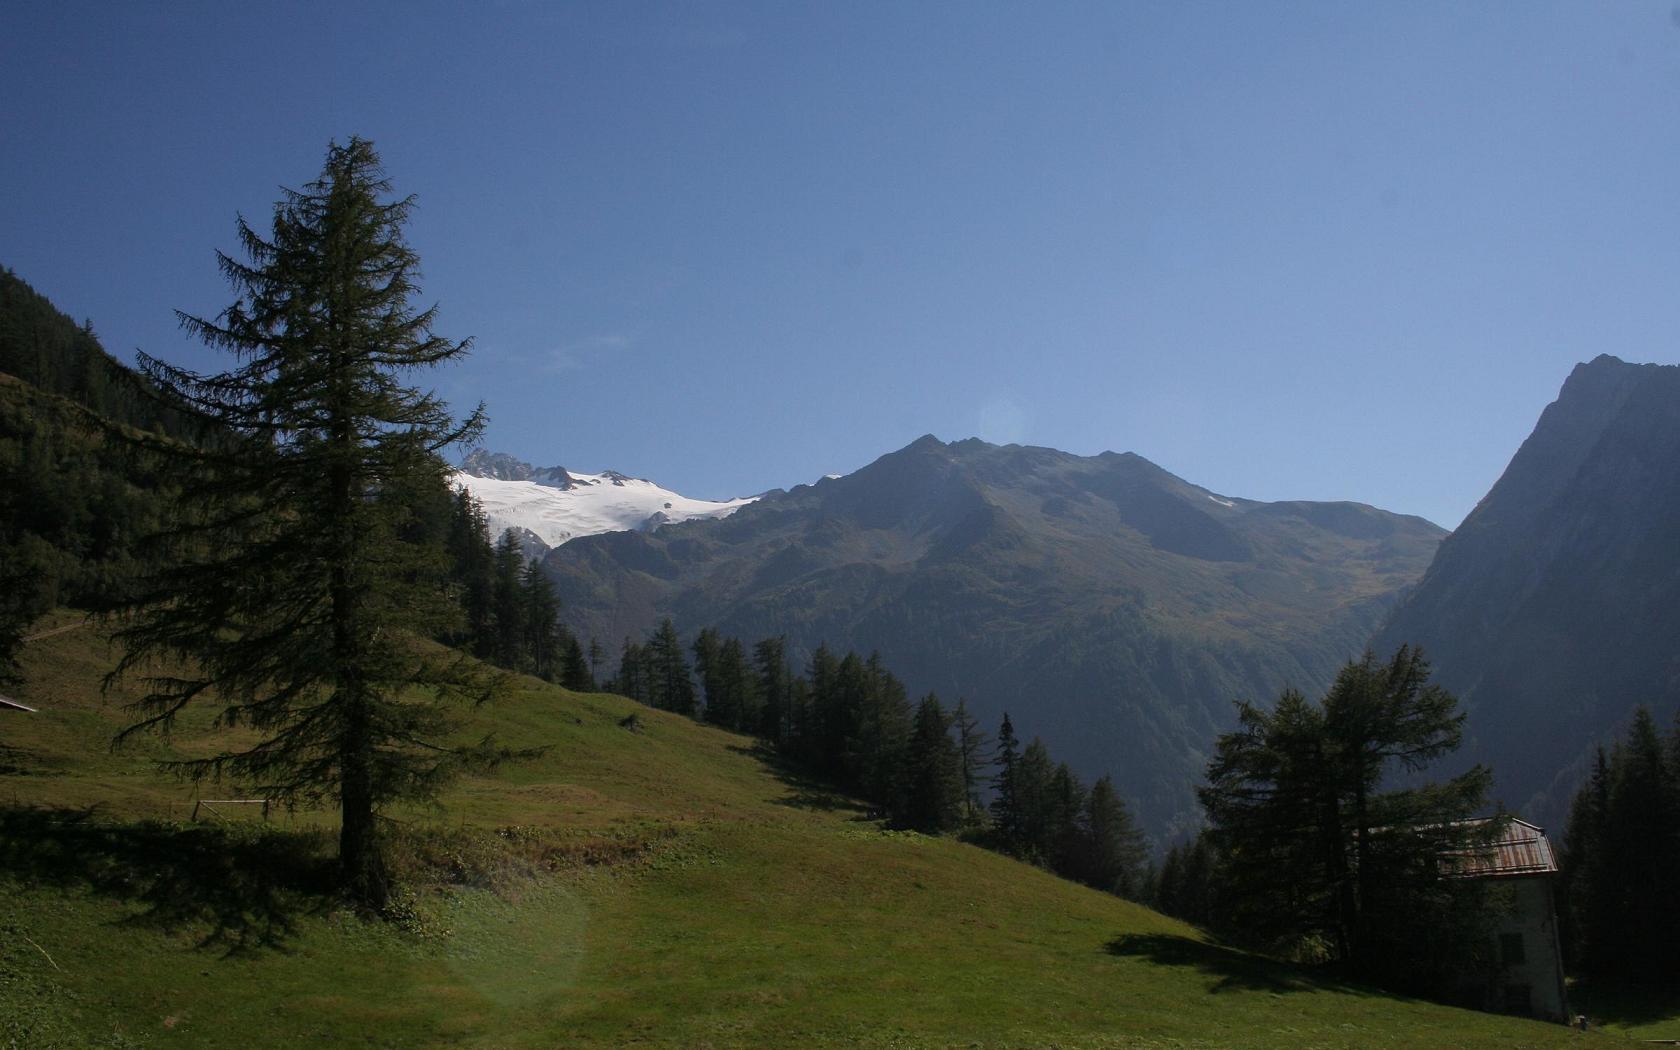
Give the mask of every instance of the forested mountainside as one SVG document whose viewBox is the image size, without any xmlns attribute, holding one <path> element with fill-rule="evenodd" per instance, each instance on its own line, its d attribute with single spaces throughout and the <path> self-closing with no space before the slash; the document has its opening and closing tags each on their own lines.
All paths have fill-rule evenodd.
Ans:
<svg viewBox="0 0 1680 1050">
<path fill-rule="evenodd" d="M 1459 760 L 1489 762 L 1497 776 L 1496 793 L 1513 809 L 1560 828 L 1569 797 L 1586 772 L 1595 745 L 1617 736 L 1639 704 L 1649 706 L 1665 726 L 1680 706 L 1680 450 L 1680 366 L 1636 365 L 1602 355 L 1574 370 L 1489 494 L 1443 544 L 1423 580 L 1377 637 L 1379 651 L 1403 640 L 1421 644 L 1434 662 L 1437 681 L 1462 696 L 1469 712 L 1467 744 Z"/>
<path fill-rule="evenodd" d="M 0 267 L 0 573 L 7 585 L 3 616 L 31 615 L 56 604 L 91 604 L 134 569 L 139 538 L 156 526 L 163 504 L 159 493 L 164 483 L 145 458 L 113 438 L 113 431 L 127 427 L 184 435 L 183 421 L 149 397 L 140 377 L 106 353 L 89 326 L 76 323 L 9 270 Z"/>
<path fill-rule="evenodd" d="M 0 373 L 8 374 L 50 394 L 62 396 L 108 420 L 148 430 L 179 433 L 182 420 L 147 395 L 140 376 L 104 351 L 90 321 L 79 324 L 7 268 L 0 266 Z"/>
<path fill-rule="evenodd" d="M 1444 531 L 1424 520 L 1350 503 L 1260 502 L 1210 493 L 1131 453 L 1083 457 L 1043 448 L 940 441 L 929 435 L 847 476 L 768 495 L 727 518 L 576 539 L 548 555 L 544 567 L 558 583 L 569 627 L 615 652 L 625 637 L 639 638 L 668 615 L 687 636 L 706 626 L 749 640 L 784 634 L 797 661 L 823 642 L 842 649 L 877 650 L 913 691 L 968 698 L 975 713 L 993 725 L 1006 709 L 1024 737 L 1042 736 L 1054 751 L 1089 776 L 1110 772 L 1157 836 L 1196 823 L 1195 786 L 1216 733 L 1230 727 L 1236 698 L 1270 699 L 1286 685 L 1319 692 L 1346 658 L 1359 654 L 1402 590 L 1420 577 Z"/>
</svg>

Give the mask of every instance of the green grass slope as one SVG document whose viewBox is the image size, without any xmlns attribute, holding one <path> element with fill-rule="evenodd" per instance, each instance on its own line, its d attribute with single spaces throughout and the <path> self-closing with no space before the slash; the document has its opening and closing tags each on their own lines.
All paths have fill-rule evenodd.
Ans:
<svg viewBox="0 0 1680 1050">
<path fill-rule="evenodd" d="M 414 884 L 398 923 L 367 922 L 341 909 L 324 890 L 331 857 L 331 814 L 278 814 L 267 825 L 246 810 L 190 823 L 192 788 L 156 777 L 148 763 L 168 750 L 189 753 L 211 745 L 204 723 L 130 753 L 106 749 L 123 698 L 96 691 L 110 656 L 94 628 L 73 628 L 30 643 L 24 660 L 32 682 L 16 696 L 41 711 L 0 715 L 0 1047 L 594 1047 L 598 1046 L 1147 1047 L 1547 1047 L 1585 1039 L 1558 1027 L 1438 1007 L 1335 984 L 1207 943 L 1195 929 L 965 844 L 879 830 L 847 800 L 777 771 L 748 741 L 604 695 L 575 695 L 527 679 L 484 716 L 508 743 L 549 746 L 544 758 L 461 784 L 440 812 L 402 813 L 393 858 Z M 76 622 L 63 613 L 38 625 L 44 631 Z M 203 797 L 235 797 L 239 789 L 224 784 Z"/>
</svg>

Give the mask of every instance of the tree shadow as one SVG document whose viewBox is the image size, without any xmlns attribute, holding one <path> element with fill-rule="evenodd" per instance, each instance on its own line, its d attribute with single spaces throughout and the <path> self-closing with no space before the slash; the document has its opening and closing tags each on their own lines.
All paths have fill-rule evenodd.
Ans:
<svg viewBox="0 0 1680 1050">
<path fill-rule="evenodd" d="M 300 916 L 323 913 L 333 906 L 334 867 L 327 841 L 319 834 L 282 831 L 263 826 L 186 825 L 152 822 L 114 823 L 97 821 L 93 809 L 0 807 L 0 873 L 28 885 L 88 890 L 103 897 L 139 906 L 120 925 L 200 934 L 196 947 L 232 955 L 285 947 Z"/>
<path fill-rule="evenodd" d="M 1673 1039 L 1680 1039 L 1680 990 L 1661 982 L 1599 979 L 1578 981 L 1569 988 L 1569 1003 L 1571 1011 L 1589 1016 L 1593 1024 L 1607 1024 L 1627 1028 L 1652 1026 L 1666 1021 L 1671 1023 L 1662 1034 Z M 1647 1041 L 1655 1041 L 1654 1037 L 1647 1035 Z"/>
<path fill-rule="evenodd" d="M 1108 942 L 1104 950 L 1117 957 L 1139 957 L 1157 965 L 1191 969 L 1211 979 L 1208 990 L 1215 994 L 1235 990 L 1254 990 L 1278 994 L 1329 989 L 1367 994 L 1385 994 L 1371 989 L 1344 985 L 1339 982 L 1308 974 L 1291 965 L 1216 944 L 1197 941 L 1180 935 L 1164 934 L 1127 934 Z"/>
<path fill-rule="evenodd" d="M 20 776 L 39 775 L 52 772 L 44 762 L 31 750 L 0 743 L 0 776 Z"/>
<path fill-rule="evenodd" d="M 834 812 L 849 812 L 855 814 L 852 819 L 862 822 L 877 819 L 862 802 L 835 788 L 830 784 L 801 770 L 766 744 L 760 742 L 750 746 L 730 745 L 728 750 L 754 758 L 769 770 L 778 782 L 790 790 L 788 795 L 770 801 L 777 805 L 811 811 Z"/>
</svg>

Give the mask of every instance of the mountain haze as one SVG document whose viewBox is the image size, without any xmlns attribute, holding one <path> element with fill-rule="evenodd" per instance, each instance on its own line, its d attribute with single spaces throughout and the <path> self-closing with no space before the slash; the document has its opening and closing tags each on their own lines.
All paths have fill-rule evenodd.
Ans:
<svg viewBox="0 0 1680 1050">
<path fill-rule="evenodd" d="M 1440 549 L 1426 576 L 1377 638 L 1379 649 L 1405 641 L 1421 644 L 1434 663 L 1437 681 L 1462 696 L 1470 713 L 1464 761 L 1487 761 L 1497 776 L 1496 795 L 1513 808 L 1559 828 L 1572 790 L 1585 773 L 1594 746 L 1615 737 L 1637 704 L 1645 704 L 1664 725 L 1680 707 L 1680 461 L 1680 366 L 1636 365 L 1606 355 L 1576 367 L 1493 488 Z"/>
<path fill-rule="evenodd" d="M 1372 636 L 1401 590 L 1419 578 L 1444 532 L 1426 521 L 1351 503 L 1259 502 L 1210 493 L 1129 452 L 1082 457 L 1050 449 L 924 437 L 850 475 L 771 494 L 723 519 L 578 538 L 546 556 L 572 628 L 610 648 L 671 616 L 686 635 L 708 625 L 746 640 L 783 634 L 800 660 L 819 644 L 878 652 L 912 690 L 966 697 L 990 730 L 1007 709 L 1024 737 L 1043 736 L 1055 754 L 1091 776 L 1110 771 L 1157 834 L 1195 820 L 1193 792 L 1216 732 L 1229 726 L 1233 699 L 1269 699 L 1286 685 L 1317 691 Z"/>
</svg>

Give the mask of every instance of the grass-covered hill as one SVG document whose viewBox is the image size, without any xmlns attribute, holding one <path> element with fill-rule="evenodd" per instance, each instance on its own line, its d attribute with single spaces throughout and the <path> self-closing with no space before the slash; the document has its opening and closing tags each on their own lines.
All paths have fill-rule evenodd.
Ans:
<svg viewBox="0 0 1680 1050">
<path fill-rule="evenodd" d="M 1434 1006 L 1332 983 L 1208 943 L 1193 928 L 959 842 L 882 831 L 846 799 L 781 773 L 742 738 L 605 695 L 575 695 L 527 678 L 482 717 L 510 744 L 547 746 L 544 758 L 459 785 L 440 812 L 401 813 L 392 858 L 409 885 L 394 923 L 358 919 L 323 891 L 331 864 L 330 813 L 276 814 L 266 826 L 250 806 L 192 815 L 193 789 L 156 776 L 151 759 L 211 746 L 205 719 L 129 753 L 108 751 L 124 695 L 101 696 L 96 686 L 112 657 L 97 631 L 66 612 L 42 620 L 23 654 L 29 681 L 17 698 L 41 710 L 0 716 L 0 1047 L 542 1047 L 641 1046 L 1116 1047 L 1541 1047 L 1579 1043 L 1582 1037 L 1552 1026 Z M 202 798 L 240 797 L 237 785 L 204 786 Z"/>
</svg>

